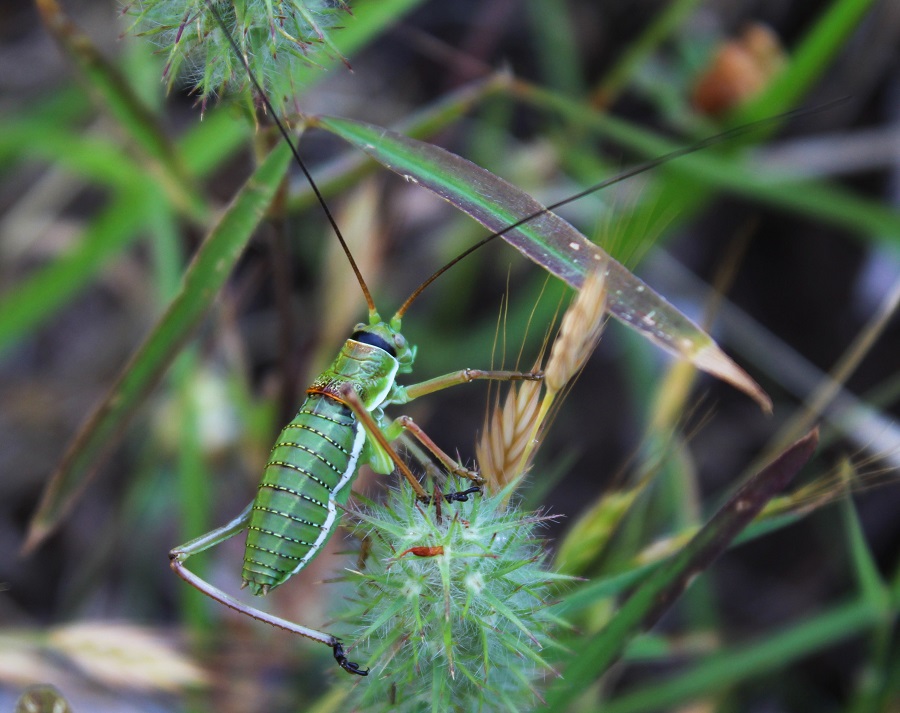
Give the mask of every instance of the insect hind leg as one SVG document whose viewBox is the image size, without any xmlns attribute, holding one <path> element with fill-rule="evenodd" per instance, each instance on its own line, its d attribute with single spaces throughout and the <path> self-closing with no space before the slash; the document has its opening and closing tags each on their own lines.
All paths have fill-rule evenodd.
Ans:
<svg viewBox="0 0 900 713">
<path fill-rule="evenodd" d="M 345 654 L 342 643 L 338 640 L 334 640 L 336 642 L 332 645 L 334 658 L 343 669 L 349 673 L 367 677 L 370 669 L 361 669 L 359 664 L 348 660 Z"/>
<path fill-rule="evenodd" d="M 192 556 L 219 544 L 238 534 L 245 529 L 249 521 L 252 507 L 252 502 L 236 517 L 228 523 L 173 549 L 168 553 L 174 569 L 176 562 L 182 563 Z"/>
<path fill-rule="evenodd" d="M 349 660 L 346 655 L 341 641 L 335 636 L 298 624 L 262 611 L 237 600 L 190 571 L 185 564 L 187 559 L 227 540 L 243 531 L 248 524 L 252 507 L 252 502 L 235 518 L 224 526 L 215 529 L 185 544 L 172 549 L 169 553 L 170 565 L 179 577 L 199 591 L 216 601 L 240 613 L 262 622 L 305 637 L 331 647 L 336 661 L 348 673 L 364 676 L 368 675 L 369 669 L 362 669 L 360 665 Z"/>
</svg>

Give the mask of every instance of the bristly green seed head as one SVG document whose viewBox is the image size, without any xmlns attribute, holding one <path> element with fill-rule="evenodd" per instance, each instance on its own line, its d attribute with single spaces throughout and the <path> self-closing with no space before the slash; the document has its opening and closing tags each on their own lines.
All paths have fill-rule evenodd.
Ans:
<svg viewBox="0 0 900 713">
<path fill-rule="evenodd" d="M 506 492 L 441 507 L 440 520 L 434 507 L 418 505 L 408 487 L 390 493 L 388 501 L 354 514 L 356 532 L 368 538 L 372 549 L 360 571 L 350 571 L 346 578 L 356 587 L 350 606 L 337 615 L 358 628 L 353 644 L 353 658 L 373 667 L 368 680 L 356 689 L 360 711 L 505 711 L 526 710 L 534 704 L 543 679 L 556 674 L 545 659 L 556 620 L 549 601 L 559 580 L 569 579 L 546 570 L 541 544 L 534 532 L 547 518 L 505 506 Z"/>
<path fill-rule="evenodd" d="M 347 6 L 342 0 L 213 0 L 216 8 L 273 105 L 283 112 L 298 90 L 294 83 L 297 69 L 307 65 L 318 66 L 324 57 L 341 57 L 328 35 L 342 19 Z M 140 35 L 151 39 L 168 58 L 164 74 L 170 87 L 179 75 L 194 85 L 202 103 L 228 89 L 251 96 L 252 90 L 245 68 L 233 50 L 205 0 L 131 0 L 125 10 L 136 19 L 132 27 Z"/>
</svg>

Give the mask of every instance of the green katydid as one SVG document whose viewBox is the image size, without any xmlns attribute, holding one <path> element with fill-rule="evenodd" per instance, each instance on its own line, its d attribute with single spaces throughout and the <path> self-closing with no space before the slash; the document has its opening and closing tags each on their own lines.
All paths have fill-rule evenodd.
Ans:
<svg viewBox="0 0 900 713">
<path fill-rule="evenodd" d="M 396 467 L 406 478 L 421 501 L 432 500 L 390 443 L 406 430 L 416 437 L 448 470 L 477 484 L 467 490 L 442 496 L 447 502 L 459 501 L 480 490 L 481 479 L 446 455 L 409 417 L 399 417 L 386 427 L 382 407 L 403 404 L 420 396 L 477 379 L 512 380 L 542 378 L 535 372 L 462 370 L 406 387 L 397 384 L 396 375 L 411 373 L 416 351 L 400 333 L 402 317 L 426 286 L 458 260 L 452 261 L 418 287 L 388 322 L 381 319 L 364 280 L 336 224 L 281 121 L 247 67 L 247 71 L 321 203 L 362 289 L 369 311 L 369 324 L 358 324 L 333 363 L 307 388 L 307 397 L 293 420 L 285 426 L 271 451 L 255 500 L 232 521 L 169 552 L 172 567 L 182 578 L 210 597 L 244 614 L 331 646 L 336 661 L 348 672 L 366 676 L 368 671 L 348 660 L 340 640 L 331 635 L 275 617 L 240 602 L 190 572 L 183 564 L 188 558 L 248 529 L 242 580 L 255 595 L 263 595 L 303 569 L 316 556 L 335 531 L 339 520 L 338 508 L 345 505 L 360 466 L 367 463 L 376 473 L 390 474 Z M 213 4 L 209 7 L 228 34 Z"/>
<path fill-rule="evenodd" d="M 394 380 L 397 375 L 411 372 L 417 348 L 408 344 L 400 331 L 402 315 L 421 289 L 412 296 L 388 323 L 380 319 L 364 283 L 360 282 L 369 302 L 369 324 L 358 324 L 333 363 L 307 388 L 307 397 L 294 419 L 283 429 L 272 450 L 255 500 L 233 521 L 169 552 L 173 568 L 182 578 L 216 600 L 250 616 L 331 646 L 336 660 L 348 672 L 366 676 L 368 672 L 346 658 L 341 642 L 334 636 L 277 618 L 241 603 L 191 573 L 184 566 L 185 559 L 248 529 L 243 571 L 243 586 L 249 586 L 253 593 L 261 596 L 304 568 L 313 559 L 335 531 L 339 520 L 338 507 L 345 504 L 361 464 L 368 463 L 376 473 L 389 474 L 397 467 L 423 502 L 431 499 L 390 444 L 404 430 L 410 430 L 451 472 L 476 482 L 470 489 L 442 496 L 447 502 L 459 501 L 480 490 L 479 475 L 458 465 L 432 442 L 408 417 L 401 417 L 384 427 L 382 406 L 404 403 L 431 392 L 477 379 L 540 379 L 540 373 L 463 370 L 403 388 Z"/>
<path fill-rule="evenodd" d="M 231 522 L 169 552 L 173 569 L 186 581 L 215 600 L 256 619 L 330 645 L 337 663 L 347 672 L 364 676 L 369 672 L 348 659 L 340 640 L 335 636 L 276 617 L 238 601 L 190 572 L 184 564 L 188 558 L 248 529 L 242 579 L 255 595 L 263 595 L 303 569 L 319 552 L 336 529 L 339 519 L 338 509 L 345 504 L 360 466 L 368 463 L 376 473 L 386 474 L 399 470 L 422 501 L 432 500 L 390 443 L 405 430 L 420 441 L 450 472 L 475 482 L 472 488 L 443 496 L 448 502 L 463 500 L 479 490 L 480 476 L 458 465 L 405 415 L 386 425 L 382 407 L 400 405 L 427 394 L 477 379 L 541 379 L 541 373 L 529 372 L 463 370 L 408 386 L 397 384 L 396 376 L 410 373 L 417 351 L 400 333 L 402 318 L 413 302 L 434 279 L 477 248 L 536 219 L 551 219 L 553 227 L 540 226 L 544 231 L 566 224 L 548 211 L 553 208 L 680 155 L 700 149 L 735 132 L 715 137 L 649 162 L 546 209 L 518 191 L 517 214 L 507 218 L 502 227 L 431 275 L 418 287 L 388 322 L 380 318 L 365 282 L 335 222 L 288 133 L 245 62 L 245 69 L 324 209 L 360 285 L 369 309 L 369 324 L 358 324 L 333 363 L 307 388 L 307 397 L 294 419 L 285 426 L 273 447 L 255 500 Z M 635 282 L 638 302 L 628 300 L 627 289 L 621 290 L 623 314 L 641 317 L 641 295 L 657 295 L 611 259 L 606 268 L 614 280 Z M 240 58 L 241 54 L 212 3 L 207 3 Z M 466 211 L 493 228 L 496 216 L 486 221 L 478 210 Z M 322 125 L 333 130 L 336 123 L 323 120 Z M 597 253 L 584 252 L 585 259 Z"/>
</svg>

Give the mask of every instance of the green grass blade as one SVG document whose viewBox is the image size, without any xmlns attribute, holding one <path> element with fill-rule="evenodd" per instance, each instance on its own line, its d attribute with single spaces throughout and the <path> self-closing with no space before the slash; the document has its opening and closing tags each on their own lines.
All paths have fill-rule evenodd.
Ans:
<svg viewBox="0 0 900 713">
<path fill-rule="evenodd" d="M 192 176 L 204 178 L 245 145 L 253 133 L 253 128 L 248 122 L 236 117 L 229 107 L 208 111 L 202 121 L 194 125 L 178 142 L 178 153 L 184 157 L 186 167 Z"/>
<path fill-rule="evenodd" d="M 206 203 L 189 177 L 180 159 L 155 116 L 132 90 L 127 81 L 115 66 L 106 60 L 93 43 L 65 14 L 55 0 L 38 0 L 37 5 L 45 25 L 67 54 L 74 60 L 92 88 L 98 93 L 107 107 L 133 139 L 160 168 L 160 177 L 171 199 L 187 213 L 199 219 L 205 217 L 207 209 Z"/>
<path fill-rule="evenodd" d="M 873 0 L 835 0 L 793 52 L 786 70 L 775 77 L 772 82 L 761 95 L 736 113 L 732 119 L 738 123 L 752 121 L 782 111 L 795 104 L 823 74 L 829 67 L 837 54 L 845 48 L 849 35 L 862 20 L 865 13 L 875 4 Z"/>
<path fill-rule="evenodd" d="M 704 697 L 747 679 L 781 669 L 800 658 L 821 650 L 880 623 L 876 613 L 861 599 L 842 605 L 783 631 L 765 637 L 758 643 L 729 650 L 717 651 L 683 674 L 666 681 L 657 682 L 632 693 L 627 693 L 604 704 L 602 713 L 646 713 L 676 709 L 691 699 Z"/>
<path fill-rule="evenodd" d="M 851 498 L 847 496 L 841 501 L 842 513 L 848 541 L 853 568 L 862 597 L 868 602 L 873 611 L 882 613 L 885 619 L 885 625 L 890 627 L 890 619 L 892 615 L 890 608 L 890 591 L 880 574 L 872 552 L 867 543 L 857 511 Z"/>
<path fill-rule="evenodd" d="M 290 162 L 290 150 L 286 144 L 279 144 L 254 173 L 206 239 L 188 269 L 181 290 L 143 344 L 125 367 L 107 396 L 84 425 L 69 447 L 60 466 L 45 489 L 39 507 L 30 524 L 25 550 L 30 551 L 40 543 L 72 505 L 96 470 L 100 461 L 114 443 L 135 411 L 175 357 L 184 341 L 211 304 L 271 202 Z"/>
<path fill-rule="evenodd" d="M 753 519 L 768 501 L 788 483 L 812 455 L 818 440 L 818 431 L 813 431 L 790 447 L 743 486 L 713 517 L 684 548 L 681 552 L 647 577 L 624 603 L 604 630 L 579 651 L 562 673 L 564 677 L 552 685 L 546 694 L 546 711 L 559 710 L 573 701 L 584 689 L 620 657 L 627 643 L 637 634 L 657 621 L 689 584 L 692 578 L 710 566 L 712 562 Z"/>
<path fill-rule="evenodd" d="M 0 297 L 0 354 L 16 342 L 23 334 L 54 313 L 66 299 L 90 282 L 99 270 L 113 255 L 117 254 L 139 235 L 139 231 L 146 214 L 143 210 L 149 203 L 145 193 L 139 195 L 133 189 L 122 191 L 91 225 L 86 229 L 75 246 L 63 256 L 43 268 L 23 283 Z M 145 185 L 143 189 L 153 191 L 154 187 Z"/>
<path fill-rule="evenodd" d="M 675 0 L 666 6 L 638 39 L 630 44 L 622 56 L 592 93 L 591 105 L 598 107 L 606 107 L 616 100 L 638 68 L 660 44 L 673 34 L 695 10 L 701 0 Z"/>
<path fill-rule="evenodd" d="M 542 82 L 572 95 L 583 95 L 585 90 L 577 49 L 577 43 L 569 41 L 576 35 L 574 14 L 564 5 L 552 0 L 527 0 L 524 8 L 533 33 L 538 50 L 535 54 L 536 61 L 540 63 Z"/>
<path fill-rule="evenodd" d="M 661 171 L 665 173 L 667 191 L 662 195 L 668 210 L 680 213 L 693 211 L 713 191 L 722 191 L 740 195 L 805 216 L 814 215 L 819 221 L 849 228 L 870 239 L 878 239 L 894 245 L 900 244 L 900 213 L 875 202 L 859 198 L 848 191 L 816 181 L 799 181 L 787 176 L 748 167 L 733 157 L 718 156 L 710 151 L 688 155 L 667 164 Z M 517 82 L 514 87 L 517 96 L 530 104 L 557 114 L 578 126 L 585 126 L 601 137 L 606 138 L 644 157 L 657 157 L 678 149 L 679 145 L 622 120 L 592 111 L 580 103 L 533 85 Z"/>
<path fill-rule="evenodd" d="M 379 35 L 400 21 L 403 15 L 423 4 L 424 0 L 370 0 L 353 2 L 352 15 L 348 16 L 339 32 L 335 32 L 330 35 L 329 46 L 335 51 L 332 57 L 321 56 L 316 58 L 318 66 L 308 65 L 297 67 L 293 74 L 293 80 L 296 85 L 308 88 L 327 76 L 325 69 L 341 64 L 341 57 L 351 57 Z"/>
<path fill-rule="evenodd" d="M 400 21 L 401 16 L 411 11 L 422 4 L 425 0 L 368 0 L 364 2 L 354 2 L 352 7 L 353 19 L 347 21 L 345 27 L 333 36 L 334 45 L 341 54 L 349 55 L 365 46 L 369 41 Z"/>
<path fill-rule="evenodd" d="M 557 612 L 562 616 L 568 617 L 605 599 L 618 596 L 635 586 L 652 572 L 665 564 L 666 558 L 644 564 L 636 565 L 626 571 L 590 581 L 567 593 L 558 606 Z M 803 515 L 795 513 L 758 519 L 752 523 L 734 540 L 733 545 L 739 545 L 767 535 L 797 522 Z"/>
<path fill-rule="evenodd" d="M 89 283 L 104 266 L 137 238 L 143 225 L 152 221 L 155 214 L 156 196 L 163 188 L 154 182 L 156 176 L 138 170 L 134 164 L 102 141 L 77 137 L 66 129 L 51 129 L 45 134 L 46 121 L 30 121 L 23 117 L 7 127 L 11 132 L 0 131 L 0 159 L 7 155 L 52 157 L 66 169 L 102 182 L 116 185 L 118 190 L 110 205 L 88 225 L 72 249 L 0 295 L 0 353 L 52 314 L 68 299 Z M 246 123 L 234 120 L 227 111 L 213 111 L 177 144 L 193 176 L 206 176 L 244 143 L 249 133 Z M 66 151 L 55 153 L 53 149 L 67 147 Z"/>
<path fill-rule="evenodd" d="M 318 117 L 315 123 L 357 146 L 388 168 L 432 191 L 496 233 L 530 216 L 536 216 L 522 225 L 502 233 L 503 239 L 536 263 L 574 287 L 580 287 L 586 275 L 604 264 L 608 272 L 608 297 L 610 313 L 648 339 L 669 352 L 689 360 L 699 368 L 726 380 L 755 398 L 765 410 L 771 410 L 771 403 L 759 386 L 723 353 L 707 334 L 637 277 L 553 212 L 542 212 L 543 206 L 518 188 L 480 167 L 443 149 L 367 123 L 332 117 Z"/>
<path fill-rule="evenodd" d="M 43 120 L 29 115 L 0 124 L 0 163 L 16 160 L 31 159 L 50 161 L 75 175 L 115 188 L 131 187 L 144 179 L 139 164 L 122 151 L 121 147 L 108 138 L 94 135 L 84 135 L 83 131 L 60 125 L 60 121 L 50 118 Z"/>
</svg>

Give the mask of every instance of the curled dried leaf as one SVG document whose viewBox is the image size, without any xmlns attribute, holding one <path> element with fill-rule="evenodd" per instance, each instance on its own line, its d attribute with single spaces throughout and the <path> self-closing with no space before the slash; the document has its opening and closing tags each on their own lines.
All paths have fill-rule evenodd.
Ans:
<svg viewBox="0 0 900 713">
<path fill-rule="evenodd" d="M 48 636 L 48 644 L 53 650 L 69 659 L 90 677 L 108 686 L 150 691 L 177 692 L 186 687 L 205 685 L 208 679 L 203 669 L 177 650 L 159 634 L 146 628 L 125 624 L 113 624 L 101 622 L 80 622 L 55 629 Z"/>
</svg>

